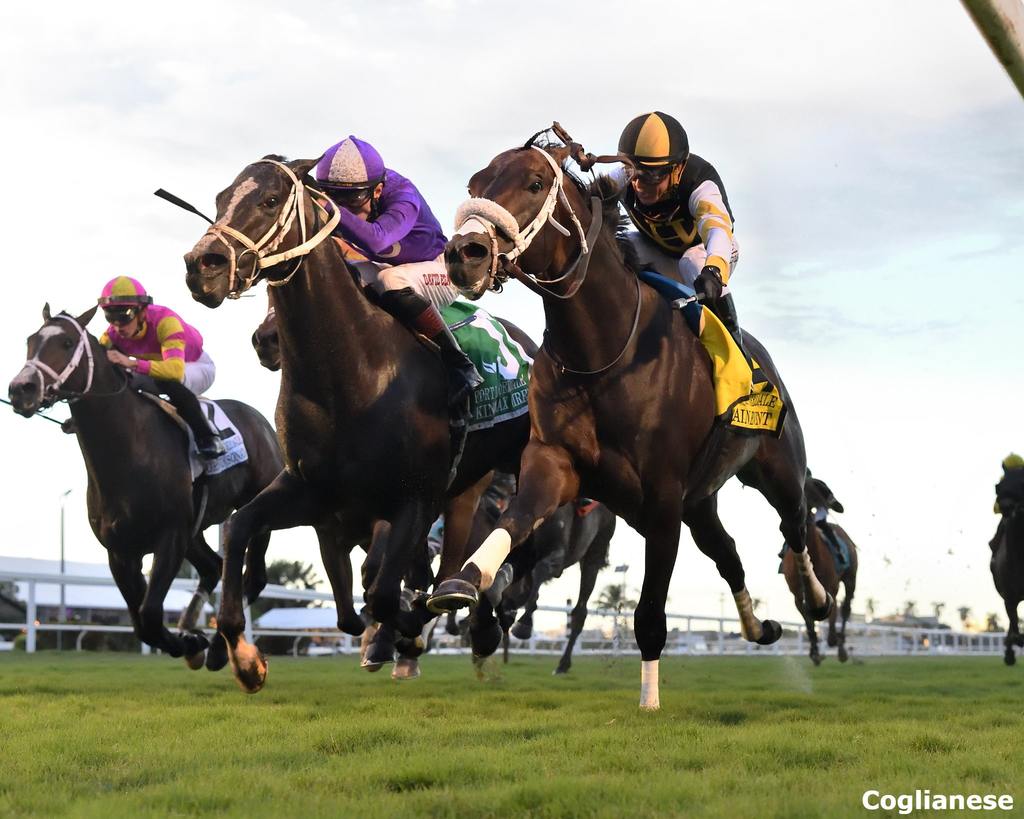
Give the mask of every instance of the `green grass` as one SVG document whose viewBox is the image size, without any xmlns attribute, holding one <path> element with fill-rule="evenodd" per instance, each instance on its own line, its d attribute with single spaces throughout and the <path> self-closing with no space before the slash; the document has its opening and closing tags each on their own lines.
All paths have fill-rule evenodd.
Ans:
<svg viewBox="0 0 1024 819">
<path fill-rule="evenodd" d="M 1024 762 L 1024 671 L 1005 668 L 998 657 L 959 659 L 877 659 L 841 666 L 832 659 L 816 669 L 804 658 L 669 659 L 662 662 L 661 712 L 638 712 L 639 660 L 579 659 L 567 679 L 550 676 L 555 658 L 515 658 L 486 682 L 477 682 L 465 657 L 425 658 L 423 678 L 402 684 L 360 671 L 352 658 L 308 659 L 272 658 L 267 688 L 255 697 L 240 694 L 227 673 L 192 672 L 166 657 L 42 653 L 0 656 L 0 816 L 163 816 L 167 815 L 375 817 L 649 816 L 794 817 L 871 816 L 860 806 L 863 790 L 1010 793 L 1018 806 L 1024 798 L 1019 776 Z"/>
</svg>

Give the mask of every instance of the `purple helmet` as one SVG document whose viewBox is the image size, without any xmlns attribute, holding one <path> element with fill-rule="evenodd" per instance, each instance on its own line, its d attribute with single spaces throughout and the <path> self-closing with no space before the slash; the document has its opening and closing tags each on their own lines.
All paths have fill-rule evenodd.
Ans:
<svg viewBox="0 0 1024 819">
<path fill-rule="evenodd" d="M 380 154 L 368 143 L 350 135 L 345 139 L 329 148 L 317 164 L 315 171 L 315 179 L 326 188 L 348 188 L 363 189 L 373 187 L 384 180 L 386 170 Z"/>
</svg>

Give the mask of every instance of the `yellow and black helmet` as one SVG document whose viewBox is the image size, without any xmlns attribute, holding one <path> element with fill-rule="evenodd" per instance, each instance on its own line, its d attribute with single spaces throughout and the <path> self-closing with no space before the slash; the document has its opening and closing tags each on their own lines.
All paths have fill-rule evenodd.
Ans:
<svg viewBox="0 0 1024 819">
<path fill-rule="evenodd" d="M 688 139 L 685 130 L 675 118 L 660 111 L 656 111 L 637 116 L 624 129 L 618 143 L 619 152 L 631 158 L 637 165 L 651 167 L 684 163 L 689 155 Z"/>
</svg>

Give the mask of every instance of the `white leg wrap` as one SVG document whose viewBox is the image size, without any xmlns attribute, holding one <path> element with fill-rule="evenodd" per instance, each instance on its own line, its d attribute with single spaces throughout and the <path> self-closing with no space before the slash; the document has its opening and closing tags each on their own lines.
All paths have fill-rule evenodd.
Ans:
<svg viewBox="0 0 1024 819">
<path fill-rule="evenodd" d="M 485 591 L 492 585 L 496 572 L 511 550 L 511 536 L 506 530 L 499 528 L 492 532 L 466 562 L 463 567 L 464 569 L 470 562 L 477 566 L 481 574 L 480 590 Z"/>
<path fill-rule="evenodd" d="M 641 662 L 641 685 L 640 708 L 647 710 L 658 710 L 660 706 L 658 673 L 659 665 L 659 660 Z"/>
<path fill-rule="evenodd" d="M 753 614 L 752 601 L 748 591 L 744 587 L 742 591 L 733 595 L 741 625 L 741 633 L 744 639 L 752 642 L 758 640 L 763 634 L 762 622 Z"/>
<path fill-rule="evenodd" d="M 816 576 L 809 554 L 806 549 L 803 552 L 795 554 L 797 565 L 801 576 L 808 580 L 812 597 L 812 601 L 815 607 L 822 607 L 828 599 L 824 588 Z"/>
</svg>

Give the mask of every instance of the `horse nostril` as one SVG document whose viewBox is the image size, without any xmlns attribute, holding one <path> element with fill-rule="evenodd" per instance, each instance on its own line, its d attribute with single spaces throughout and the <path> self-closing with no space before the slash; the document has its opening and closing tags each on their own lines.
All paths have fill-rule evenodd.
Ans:
<svg viewBox="0 0 1024 819">
<path fill-rule="evenodd" d="M 214 268 L 226 265 L 228 261 L 226 257 L 221 254 L 215 253 L 206 253 L 201 256 L 199 260 L 200 269 Z"/>
<path fill-rule="evenodd" d="M 483 245 L 475 242 L 470 242 L 459 248 L 458 253 L 463 261 L 480 261 L 486 258 L 489 253 L 489 249 Z"/>
</svg>

